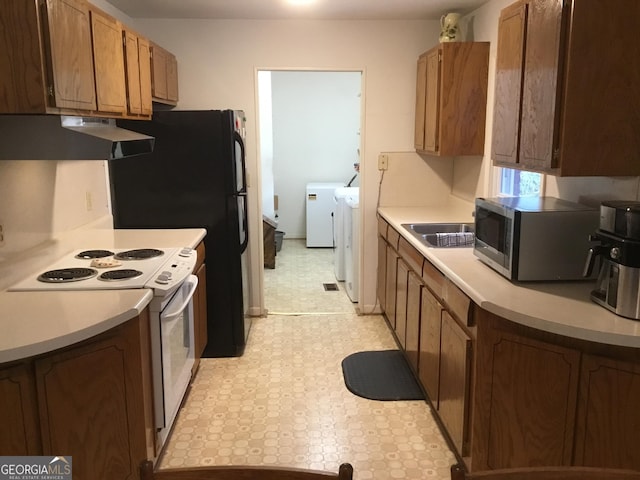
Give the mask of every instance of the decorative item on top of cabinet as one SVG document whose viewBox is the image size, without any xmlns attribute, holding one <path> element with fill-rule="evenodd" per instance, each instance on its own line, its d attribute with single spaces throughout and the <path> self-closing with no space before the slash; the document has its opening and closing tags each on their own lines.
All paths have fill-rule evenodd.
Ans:
<svg viewBox="0 0 640 480">
<path fill-rule="evenodd" d="M 124 35 L 125 55 L 126 59 L 127 99 L 128 112 L 129 116 L 138 115 L 142 117 L 151 118 L 152 110 L 150 45 L 148 40 L 138 35 L 129 29 L 125 29 L 123 33 Z"/>
<path fill-rule="evenodd" d="M 177 105 L 178 97 L 178 83 L 177 60 L 174 55 L 151 41 L 152 92 L 153 101 L 173 106 Z"/>
<path fill-rule="evenodd" d="M 635 87 L 640 81 L 640 44 L 637 40 L 637 32 L 640 27 L 640 3 L 636 0 L 620 0 L 615 2 L 587 0 L 562 1 L 552 0 L 521 0 L 504 9 L 499 19 L 492 157 L 496 166 L 540 171 L 563 176 L 596 176 L 640 175 L 640 90 Z"/>
<path fill-rule="evenodd" d="M 415 148 L 418 153 L 442 156 L 471 155 L 482 155 L 484 148 L 485 125 L 488 73 L 489 42 L 451 42 L 442 43 L 421 55 L 418 59 L 415 120 Z"/>
</svg>

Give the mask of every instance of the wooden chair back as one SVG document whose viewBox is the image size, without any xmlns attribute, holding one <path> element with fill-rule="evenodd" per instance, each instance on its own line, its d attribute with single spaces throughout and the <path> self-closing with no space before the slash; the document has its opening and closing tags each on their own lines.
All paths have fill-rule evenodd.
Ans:
<svg viewBox="0 0 640 480">
<path fill-rule="evenodd" d="M 144 462 L 141 468 L 141 480 L 332 480 L 353 480 L 353 467 L 347 463 L 340 465 L 337 473 L 333 472 L 300 469 L 294 468 L 258 466 L 220 466 L 167 469 L 153 471 L 153 466 L 151 462 Z"/>
<path fill-rule="evenodd" d="M 540 467 L 491 470 L 471 473 L 467 473 L 463 467 L 459 465 L 453 465 L 451 468 L 451 480 L 640 480 L 640 471 L 602 468 L 572 466 L 568 467 Z"/>
</svg>

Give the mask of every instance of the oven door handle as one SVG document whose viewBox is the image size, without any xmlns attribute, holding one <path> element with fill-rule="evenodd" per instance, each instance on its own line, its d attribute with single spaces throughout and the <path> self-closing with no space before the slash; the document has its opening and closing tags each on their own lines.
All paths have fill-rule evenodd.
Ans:
<svg viewBox="0 0 640 480">
<path fill-rule="evenodd" d="M 179 316 L 185 309 L 191 301 L 196 289 L 198 285 L 198 277 L 192 274 L 183 282 L 189 287 L 188 293 L 185 296 L 183 301 L 177 306 L 170 303 L 167 309 L 162 313 L 161 317 L 162 321 L 169 321 Z"/>
</svg>

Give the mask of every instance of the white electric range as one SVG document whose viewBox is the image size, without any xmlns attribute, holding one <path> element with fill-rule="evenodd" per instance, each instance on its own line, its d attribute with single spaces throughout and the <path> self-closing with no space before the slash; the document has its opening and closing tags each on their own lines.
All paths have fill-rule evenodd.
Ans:
<svg viewBox="0 0 640 480">
<path fill-rule="evenodd" d="M 197 253 L 194 248 L 174 248 L 110 249 L 78 250 L 67 255 L 45 268 L 10 287 L 7 291 L 67 291 L 129 289 L 152 289 L 154 296 L 149 306 L 152 366 L 153 370 L 154 405 L 157 439 L 161 446 L 165 442 L 191 379 L 191 371 L 195 361 L 193 296 L 198 286 L 198 278 L 192 274 L 197 260 Z"/>
<path fill-rule="evenodd" d="M 196 259 L 195 249 L 187 248 L 143 248 L 141 249 L 102 249 L 78 250 L 66 255 L 40 271 L 11 286 L 7 291 L 46 291 L 91 290 L 152 288 L 155 296 L 166 296 L 184 281 L 192 272 Z"/>
</svg>

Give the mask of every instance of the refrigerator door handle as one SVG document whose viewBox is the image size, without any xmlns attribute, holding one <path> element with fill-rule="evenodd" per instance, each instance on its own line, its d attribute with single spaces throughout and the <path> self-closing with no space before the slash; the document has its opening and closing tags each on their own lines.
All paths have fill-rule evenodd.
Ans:
<svg viewBox="0 0 640 480">
<path fill-rule="evenodd" d="M 234 135 L 235 141 L 240 145 L 241 153 L 241 164 L 242 186 L 237 193 L 247 193 L 246 178 L 246 170 L 245 151 L 245 147 L 243 139 L 241 135 L 235 130 Z"/>
<path fill-rule="evenodd" d="M 238 197 L 244 198 L 242 203 L 243 207 L 241 210 L 242 216 L 242 228 L 244 232 L 244 237 L 242 243 L 241 241 L 240 250 L 241 254 L 245 252 L 248 246 L 249 237 L 248 234 L 248 226 L 247 209 L 246 205 L 248 194 L 245 192 L 238 194 Z"/>
</svg>

